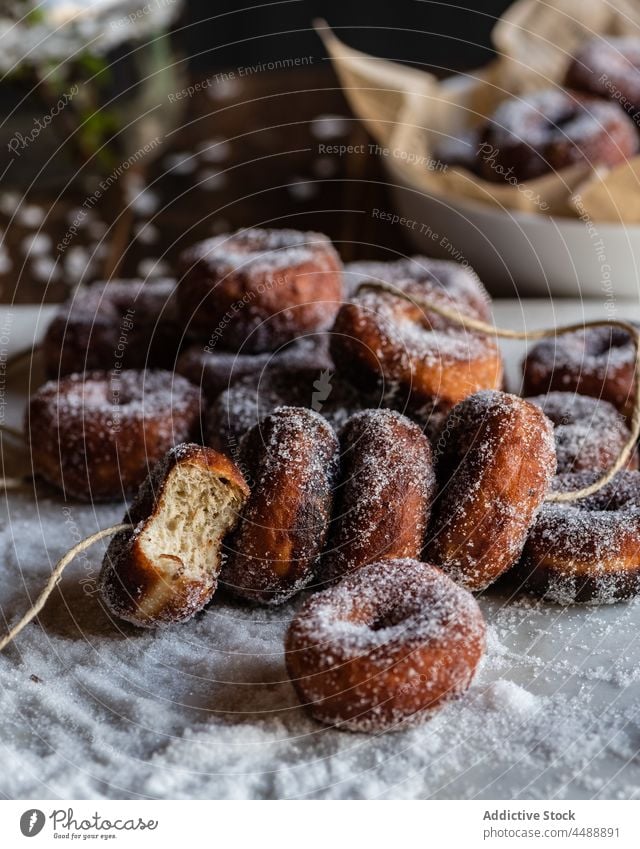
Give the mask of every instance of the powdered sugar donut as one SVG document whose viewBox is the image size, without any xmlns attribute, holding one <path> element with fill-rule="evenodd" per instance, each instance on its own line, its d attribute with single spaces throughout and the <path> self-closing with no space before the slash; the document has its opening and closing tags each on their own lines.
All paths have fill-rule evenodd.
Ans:
<svg viewBox="0 0 640 849">
<path fill-rule="evenodd" d="M 339 452 L 337 438 L 331 426 L 317 413 L 304 408 L 280 407 L 249 432 L 242 445 L 241 464 L 252 485 L 252 492 L 237 529 L 227 542 L 228 558 L 222 570 L 222 580 L 226 588 L 243 599 L 270 605 L 283 603 L 312 580 L 317 560 L 325 541 L 329 524 Z"/>
<path fill-rule="evenodd" d="M 630 431 L 620 413 L 608 402 L 587 396 L 566 392 L 551 392 L 546 395 L 530 397 L 525 400 L 540 407 L 554 425 L 554 431 L 558 474 L 594 470 L 606 470 L 612 466 L 630 437 Z M 638 469 L 638 455 L 635 449 L 627 463 L 627 469 Z"/>
<path fill-rule="evenodd" d="M 551 601 L 561 604 L 579 602 L 591 604 L 613 603 L 639 595 L 640 589 L 640 473 L 633 471 L 619 472 L 612 481 L 593 495 L 576 501 L 545 504 L 530 532 L 515 576 L 529 589 Z M 561 491 L 572 491 L 591 485 L 599 476 L 598 471 L 557 476 L 553 489 Z"/>
<path fill-rule="evenodd" d="M 236 453 L 241 439 L 247 431 L 279 406 L 298 406 L 316 410 L 335 427 L 339 428 L 351 414 L 370 404 L 371 400 L 359 394 L 353 387 L 328 370 L 320 372 L 314 369 L 286 369 L 274 368 L 260 375 L 242 379 L 217 397 L 207 410 L 205 430 L 207 443 L 221 451 Z"/>
<path fill-rule="evenodd" d="M 47 374 L 51 378 L 85 370 L 99 370 L 148 367 L 173 368 L 182 342 L 182 329 L 178 317 L 175 295 L 175 280 L 164 279 L 159 281 L 117 280 L 95 283 L 76 292 L 72 298 L 58 308 L 45 333 L 42 344 L 44 361 Z"/>
<path fill-rule="evenodd" d="M 626 416 L 630 417 L 633 409 L 636 353 L 632 338 L 622 327 L 592 327 L 539 342 L 529 352 L 523 363 L 525 395 L 538 395 L 554 390 L 569 391 L 602 399 L 611 403 Z"/>
<path fill-rule="evenodd" d="M 211 401 L 236 382 L 246 377 L 260 378 L 264 372 L 272 369 L 287 370 L 312 369 L 316 371 L 333 371 L 333 365 L 328 348 L 328 335 L 324 332 L 303 337 L 272 353 L 254 354 L 245 354 L 207 349 L 199 345 L 192 346 L 185 351 L 178 360 L 176 371 L 186 377 L 201 389 L 206 398 Z"/>
<path fill-rule="evenodd" d="M 358 287 L 368 281 L 379 281 L 397 285 L 410 281 L 420 284 L 427 290 L 436 294 L 440 299 L 447 298 L 455 304 L 464 304 L 469 308 L 470 314 L 485 321 L 489 321 L 491 317 L 491 298 L 476 273 L 469 267 L 453 261 L 435 259 L 417 255 L 388 262 L 364 261 L 348 263 L 345 267 L 343 276 L 347 294 L 351 297 L 357 294 Z"/>
<path fill-rule="evenodd" d="M 640 38 L 628 37 L 610 38 L 599 37 L 588 40 L 581 46 L 567 70 L 565 81 L 565 85 L 576 90 L 608 99 L 618 103 L 638 125 L 640 118 Z"/>
<path fill-rule="evenodd" d="M 616 105 L 597 98 L 576 95 L 557 89 L 545 89 L 520 98 L 510 98 L 501 103 L 485 127 L 479 149 L 480 172 L 487 180 L 502 181 L 508 178 L 524 181 L 576 164 L 613 166 L 633 156 L 638 151 L 638 137 L 634 124 Z"/>
<path fill-rule="evenodd" d="M 435 476 L 430 443 L 417 425 L 398 413 L 387 409 L 361 411 L 349 419 L 340 434 L 341 454 L 341 481 L 337 489 L 337 501 L 327 550 L 322 560 L 321 579 L 334 580 L 373 561 L 420 556 L 435 491 Z"/>
<path fill-rule="evenodd" d="M 248 229 L 206 240 L 191 247 L 181 256 L 180 306 L 185 322 L 192 330 L 227 348 L 248 353 L 271 351 L 305 333 L 330 327 L 342 297 L 341 262 L 329 239 L 322 234 L 289 230 Z"/>
<path fill-rule="evenodd" d="M 444 426 L 437 448 L 441 452 L 438 474 L 442 488 L 436 503 L 426 551 L 427 557 L 463 586 L 475 591 L 485 589 L 518 560 L 530 528 L 549 488 L 556 469 L 553 426 L 537 406 L 508 393 L 483 391 L 468 398 L 452 410 Z"/>
<path fill-rule="evenodd" d="M 426 313 L 420 306 L 385 291 L 363 290 L 339 309 L 331 336 L 331 351 L 337 370 L 361 390 L 383 394 L 386 405 L 398 408 L 420 408 L 422 418 L 427 419 L 431 413 L 447 411 L 459 401 L 482 388 L 499 388 L 502 384 L 502 359 L 495 341 L 487 336 L 469 332 L 432 313 Z M 406 281 L 395 284 L 411 296 L 428 298 L 458 309 L 462 315 L 478 315 L 467 303 L 456 302 L 443 290 L 426 283 Z"/>
<path fill-rule="evenodd" d="M 153 469 L 141 487 L 124 520 L 132 523 L 133 528 L 122 530 L 113 537 L 104 557 L 100 578 L 101 597 L 108 610 L 116 616 L 140 627 L 162 627 L 189 619 L 209 601 L 215 592 L 220 568 L 222 539 L 236 524 L 250 490 L 237 467 L 226 457 L 210 449 L 193 444 L 181 444 L 170 451 Z"/>
<path fill-rule="evenodd" d="M 188 439 L 199 428 L 201 400 L 199 391 L 184 378 L 161 370 L 126 370 L 120 373 L 95 371 L 72 375 L 44 384 L 30 399 L 25 418 L 25 431 L 30 448 L 33 471 L 62 490 L 65 495 L 83 500 L 98 501 L 122 498 L 135 491 L 145 478 L 149 469 L 174 445 Z"/>
<path fill-rule="evenodd" d="M 301 702 L 314 718 L 324 723 L 355 731 L 373 732 L 406 728 L 423 720 L 449 700 L 460 696 L 469 686 L 485 648 L 485 624 L 477 604 L 471 594 L 455 584 L 434 566 L 407 558 L 370 564 L 345 578 L 337 585 L 311 597 L 292 621 L 285 640 L 287 671 Z"/>
</svg>

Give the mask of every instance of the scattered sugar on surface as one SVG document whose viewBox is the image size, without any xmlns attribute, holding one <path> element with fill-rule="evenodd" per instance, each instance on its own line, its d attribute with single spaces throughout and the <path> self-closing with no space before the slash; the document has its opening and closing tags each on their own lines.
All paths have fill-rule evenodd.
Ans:
<svg viewBox="0 0 640 849">
<path fill-rule="evenodd" d="M 108 619 L 92 591 L 104 548 L 100 544 L 70 566 L 44 612 L 0 658 L 0 726 L 4 756 L 0 792 L 12 798 L 176 797 L 187 798 L 305 797 L 310 798 L 539 798 L 640 797 L 640 721 L 636 712 L 640 691 L 640 603 L 595 610 L 546 606 L 525 598 L 515 601 L 494 591 L 479 600 L 490 623 L 487 656 L 466 697 L 447 705 L 422 726 L 395 734 L 368 736 L 340 732 L 316 724 L 304 714 L 287 679 L 283 659 L 283 634 L 300 601 L 278 609 L 258 610 L 231 603 L 218 596 L 204 613 L 176 629 L 150 634 Z M 14 622 L 43 583 L 54 561 L 80 536 L 121 520 L 122 506 L 70 506 L 72 524 L 65 521 L 59 501 L 39 499 L 39 521 L 34 524 L 32 500 L 15 496 L 0 530 L 3 578 L 0 594 L 2 612 Z"/>
</svg>

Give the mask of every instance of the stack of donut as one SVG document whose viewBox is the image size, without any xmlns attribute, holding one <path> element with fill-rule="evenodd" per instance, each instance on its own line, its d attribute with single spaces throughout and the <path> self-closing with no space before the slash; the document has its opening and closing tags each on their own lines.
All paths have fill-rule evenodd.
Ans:
<svg viewBox="0 0 640 849">
<path fill-rule="evenodd" d="M 419 305 L 425 299 L 465 318 L 489 320 L 490 300 L 478 278 L 468 268 L 418 257 L 387 263 L 358 263 L 344 270 L 327 238 L 313 233 L 251 230 L 194 246 L 182 258 L 178 302 L 181 318 L 172 357 L 190 340 L 175 369 L 108 368 L 107 359 L 41 387 L 29 401 L 27 427 L 35 470 L 70 497 L 105 500 L 127 496 L 143 483 L 125 518 L 133 527 L 115 536 L 102 564 L 102 596 L 108 612 L 140 627 L 165 627 L 195 616 L 220 588 L 239 603 L 280 606 L 304 592 L 312 594 L 294 616 L 286 637 L 286 667 L 302 703 L 319 721 L 356 730 L 377 731 L 415 723 L 467 689 L 484 651 L 484 620 L 474 596 L 503 577 L 554 602 L 614 602 L 640 593 L 640 473 L 635 452 L 622 472 L 594 496 L 572 503 L 550 501 L 550 494 L 580 488 L 610 468 L 630 435 L 626 417 L 635 386 L 633 343 L 624 335 L 587 331 L 534 347 L 525 361 L 525 398 L 503 392 L 502 360 L 495 341 Z M 579 350 L 583 352 L 583 369 L 575 367 Z"/>
</svg>

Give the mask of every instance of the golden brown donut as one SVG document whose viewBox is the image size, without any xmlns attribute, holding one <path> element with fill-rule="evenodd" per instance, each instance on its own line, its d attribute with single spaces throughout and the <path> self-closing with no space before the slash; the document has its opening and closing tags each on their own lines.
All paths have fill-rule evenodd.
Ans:
<svg viewBox="0 0 640 849">
<path fill-rule="evenodd" d="M 25 432 L 30 451 L 33 472 L 61 489 L 66 496 L 88 501 L 118 500 L 136 491 L 150 469 L 171 447 L 192 437 L 199 430 L 201 401 L 200 392 L 184 378 L 161 370 L 125 370 L 120 373 L 99 371 L 68 375 L 59 381 L 51 381 L 41 386 L 30 399 L 25 418 Z"/>
<path fill-rule="evenodd" d="M 236 523 L 249 491 L 240 471 L 228 458 L 210 449 L 193 444 L 183 444 L 171 449 L 155 467 L 144 483 L 124 519 L 134 525 L 133 529 L 120 531 L 112 539 L 104 558 L 100 578 L 100 590 L 103 603 L 112 614 L 140 627 L 160 627 L 187 620 L 200 610 L 214 595 L 221 563 L 221 546 L 223 537 Z"/>
<path fill-rule="evenodd" d="M 553 426 L 538 407 L 516 396 L 496 391 L 482 391 L 468 398 L 450 412 L 435 450 L 440 454 L 438 473 L 442 488 L 436 502 L 425 553 L 429 560 L 439 566 L 456 581 L 472 591 L 484 590 L 518 560 L 530 528 L 542 504 L 556 470 Z"/>
<path fill-rule="evenodd" d="M 593 604 L 614 603 L 640 594 L 640 472 L 626 471 L 617 474 L 613 480 L 593 495 L 576 502 L 545 503 L 530 532 L 514 577 L 528 589 L 550 601 L 560 604 L 582 603 Z M 559 475 L 554 481 L 553 490 L 572 491 L 590 485 L 599 477 L 598 471 Z"/>
<path fill-rule="evenodd" d="M 304 408 L 279 407 L 248 433 L 242 448 L 242 467 L 251 483 L 252 491 L 237 529 L 227 542 L 228 557 L 220 577 L 224 585 L 234 596 L 262 604 L 274 605 L 283 603 L 310 582 L 328 531 L 339 454 L 338 441 L 333 429 L 318 413 Z"/>
<path fill-rule="evenodd" d="M 620 327 L 588 327 L 587 329 L 540 341 L 531 348 L 523 363 L 525 395 L 538 395 L 553 391 L 569 391 L 602 399 L 611 403 L 629 419 L 633 409 L 635 393 L 635 349 L 633 341 L 627 332 Z"/>
<path fill-rule="evenodd" d="M 286 230 L 247 229 L 213 238 L 197 244 L 185 251 L 180 260 L 182 275 L 179 285 L 179 304 L 185 324 L 192 331 L 209 338 L 209 348 L 216 344 L 248 354 L 274 350 L 301 335 L 330 327 L 342 297 L 342 264 L 329 239 L 320 233 Z"/>
<path fill-rule="evenodd" d="M 300 610 L 289 627 L 285 641 L 287 671 L 301 702 L 314 718 L 324 723 L 355 731 L 373 732 L 402 729 L 422 721 L 447 701 L 461 695 L 469 686 L 485 648 L 485 622 L 474 597 L 432 565 L 409 559 L 399 559 L 370 564 L 346 577 L 338 584 L 311 597 Z"/>
<path fill-rule="evenodd" d="M 453 304 L 464 304 L 469 308 L 470 314 L 484 321 L 491 321 L 491 298 L 477 274 L 469 267 L 453 261 L 435 259 L 418 255 L 389 262 L 371 261 L 361 261 L 349 263 L 344 268 L 343 276 L 346 293 L 350 299 L 356 294 L 360 285 L 369 281 L 380 281 L 396 285 L 411 281 L 419 284 L 438 296 L 438 300 L 450 299 Z"/>
<path fill-rule="evenodd" d="M 410 302 L 387 292 L 364 290 L 343 305 L 338 312 L 331 337 L 331 353 L 339 373 L 345 375 L 355 386 L 367 392 L 379 391 L 389 396 L 388 406 L 422 408 L 436 414 L 448 410 L 465 397 L 483 388 L 499 388 L 502 384 L 502 359 L 495 341 L 484 335 L 469 332 L 432 313 L 427 313 Z M 459 310 L 461 315 L 477 316 L 479 312 L 463 302 L 456 302 L 445 292 L 425 282 L 395 283 L 410 295 L 428 298 Z"/>
<path fill-rule="evenodd" d="M 322 559 L 321 580 L 333 580 L 374 561 L 401 558 L 418 558 L 421 552 L 435 490 L 435 474 L 430 443 L 419 427 L 397 412 L 386 409 L 373 409 L 357 413 L 348 420 L 340 434 L 341 456 L 341 476 L 327 549 Z"/>
<path fill-rule="evenodd" d="M 554 430 L 557 464 L 557 474 L 585 471 L 607 470 L 612 466 L 630 437 L 630 432 L 622 415 L 608 402 L 587 396 L 568 392 L 551 392 L 546 395 L 530 397 L 525 400 L 540 407 L 554 425 Z M 631 470 L 638 468 L 638 452 L 634 449 L 625 467 Z"/>
</svg>

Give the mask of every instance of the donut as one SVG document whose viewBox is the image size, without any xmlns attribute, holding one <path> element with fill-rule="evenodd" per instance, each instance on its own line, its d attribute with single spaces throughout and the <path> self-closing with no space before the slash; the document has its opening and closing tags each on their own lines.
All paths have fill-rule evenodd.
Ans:
<svg viewBox="0 0 640 849">
<path fill-rule="evenodd" d="M 275 367 L 258 376 L 244 378 L 219 395 L 207 409 L 205 431 L 207 443 L 218 450 L 235 455 L 241 440 L 247 431 L 278 407 L 283 406 L 307 407 L 318 412 L 336 428 L 340 427 L 351 414 L 369 405 L 370 399 L 359 394 L 353 387 L 331 371 L 311 369 L 283 370 Z"/>
<path fill-rule="evenodd" d="M 620 413 L 608 402 L 587 396 L 566 392 L 551 392 L 546 395 L 530 397 L 525 400 L 541 408 L 554 425 L 554 432 L 558 474 L 594 470 L 607 470 L 612 466 L 630 437 L 630 431 Z M 638 469 L 638 455 L 635 449 L 627 463 L 627 469 Z"/>
<path fill-rule="evenodd" d="M 432 565 L 409 559 L 396 559 L 367 565 L 346 577 L 338 584 L 311 597 L 302 607 L 289 626 L 285 641 L 287 671 L 301 703 L 315 719 L 326 724 L 354 731 L 371 732 L 402 729 L 420 723 L 448 701 L 460 696 L 468 689 L 485 648 L 485 625 L 482 614 L 473 596 Z"/>
<path fill-rule="evenodd" d="M 425 421 L 433 414 L 447 412 L 463 398 L 483 388 L 499 388 L 502 384 L 503 371 L 500 351 L 495 341 L 487 336 L 468 331 L 389 292 L 371 289 L 362 291 L 340 308 L 332 331 L 330 349 L 337 371 L 362 391 L 381 394 L 386 406 L 400 409 Z M 394 284 L 412 297 L 425 297 L 459 310 L 461 315 L 478 316 L 478 311 L 465 303 L 456 301 L 443 289 L 426 282 L 406 281 Z"/>
<path fill-rule="evenodd" d="M 149 469 L 174 445 L 185 441 L 199 429 L 201 400 L 199 391 L 184 378 L 161 370 L 126 370 L 120 373 L 97 371 L 74 374 L 44 384 L 30 398 L 25 417 L 25 431 L 30 449 L 33 472 L 63 491 L 65 496 L 87 501 L 116 500 L 133 493 L 145 478 Z"/>
<path fill-rule="evenodd" d="M 435 490 L 435 474 L 430 443 L 418 426 L 399 413 L 386 409 L 373 409 L 357 413 L 348 420 L 340 433 L 341 463 L 341 479 L 337 491 L 336 506 L 326 553 L 322 560 L 321 579 L 334 580 L 369 563 L 383 559 L 416 558 L 420 557 Z"/>
<path fill-rule="evenodd" d="M 537 395 L 556 390 L 573 392 L 602 399 L 614 405 L 622 413 L 630 419 L 633 408 L 635 393 L 634 387 L 636 354 L 633 340 L 628 332 L 616 326 L 599 326 L 561 335 L 557 337 L 543 340 L 531 348 L 523 363 L 523 394 L 528 395 Z"/>
<path fill-rule="evenodd" d="M 235 525 L 250 491 L 240 472 L 230 459 L 210 449 L 193 444 L 182 444 L 172 449 L 158 462 L 142 485 L 124 519 L 132 524 L 133 528 L 120 531 L 112 539 L 105 554 L 99 580 L 99 590 L 106 609 L 115 616 L 140 627 L 161 627 L 187 620 L 200 610 L 214 594 L 220 569 L 222 539 Z"/>
<path fill-rule="evenodd" d="M 328 351 L 328 335 L 323 333 L 302 337 L 274 353 L 250 354 L 213 350 L 197 345 L 189 347 L 180 357 L 176 365 L 176 371 L 198 386 L 208 400 L 212 401 L 222 392 L 241 379 L 247 377 L 260 377 L 264 371 L 275 369 L 286 370 L 313 369 L 317 371 L 333 370 L 333 364 Z"/>
<path fill-rule="evenodd" d="M 553 427 L 540 408 L 516 396 L 496 391 L 483 391 L 467 398 L 452 410 L 445 424 L 436 448 L 439 454 L 438 473 L 441 489 L 435 504 L 425 552 L 427 558 L 468 589 L 475 591 L 483 590 L 517 562 L 531 526 L 548 490 L 556 468 Z"/>
<path fill-rule="evenodd" d="M 116 280 L 96 283 L 78 290 L 73 297 L 57 309 L 45 332 L 42 343 L 43 357 L 47 377 L 54 378 L 81 371 L 132 368 L 173 368 L 182 342 L 182 331 L 177 312 L 174 280 L 164 279 L 155 281 L 129 280 Z"/>
<path fill-rule="evenodd" d="M 433 293 L 441 303 L 446 303 L 447 299 L 455 305 L 465 305 L 471 315 L 484 321 L 491 321 L 491 297 L 475 272 L 469 267 L 453 261 L 435 259 L 417 255 L 389 262 L 364 261 L 348 263 L 345 267 L 343 276 L 346 293 L 351 297 L 355 296 L 359 287 L 369 281 L 379 281 L 396 285 L 411 281 L 422 285 L 427 290 L 425 294 Z"/>
<path fill-rule="evenodd" d="M 545 600 L 561 604 L 581 603 L 594 604 L 614 603 L 638 595 L 640 591 L 640 473 L 636 471 L 623 471 L 595 494 L 573 502 L 552 502 L 544 505 L 530 532 L 514 577 L 528 590 L 542 596 Z M 559 475 L 554 481 L 553 490 L 572 491 L 590 485 L 601 476 L 597 471 Z"/>
<path fill-rule="evenodd" d="M 280 407 L 250 431 L 242 445 L 242 467 L 251 481 L 252 491 L 239 525 L 227 543 L 228 557 L 222 571 L 221 582 L 235 596 L 255 603 L 275 605 L 285 602 L 311 581 L 328 530 L 339 457 L 338 440 L 332 428 L 319 414 L 304 408 Z"/>
<path fill-rule="evenodd" d="M 640 121 L 640 39 L 635 37 L 608 37 L 604 39 L 599 37 L 588 40 L 582 45 L 569 65 L 565 79 L 565 85 L 574 90 L 601 97 L 613 101 L 623 108 L 637 125 Z"/>
<path fill-rule="evenodd" d="M 329 239 L 323 234 L 290 230 L 247 229 L 206 240 L 187 249 L 180 258 L 180 309 L 186 325 L 193 331 L 209 339 L 209 348 L 217 342 L 223 347 L 245 353 L 272 351 L 301 335 L 330 327 L 342 297 L 342 269 L 341 262 Z"/>
<path fill-rule="evenodd" d="M 638 136 L 634 124 L 616 105 L 597 98 L 574 94 L 558 89 L 545 89 L 520 98 L 510 98 L 502 102 L 484 128 L 478 150 L 479 171 L 485 179 L 501 182 L 507 180 L 526 181 L 575 164 L 613 166 L 625 161 L 638 151 Z"/>
</svg>

